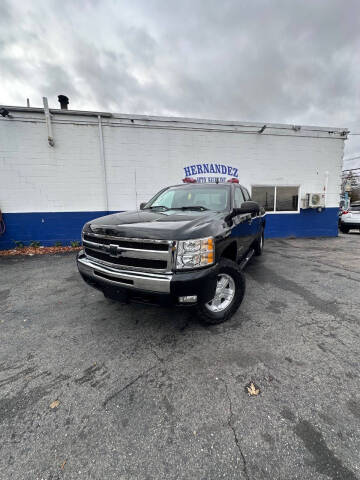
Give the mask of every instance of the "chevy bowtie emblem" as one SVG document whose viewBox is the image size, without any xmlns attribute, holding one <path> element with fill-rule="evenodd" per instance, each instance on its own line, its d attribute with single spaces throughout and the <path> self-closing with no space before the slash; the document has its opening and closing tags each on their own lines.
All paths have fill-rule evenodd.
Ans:
<svg viewBox="0 0 360 480">
<path fill-rule="evenodd" d="M 121 250 L 119 250 L 117 245 L 111 244 L 109 246 L 109 252 L 110 256 L 115 257 L 117 257 L 121 255 Z"/>
</svg>

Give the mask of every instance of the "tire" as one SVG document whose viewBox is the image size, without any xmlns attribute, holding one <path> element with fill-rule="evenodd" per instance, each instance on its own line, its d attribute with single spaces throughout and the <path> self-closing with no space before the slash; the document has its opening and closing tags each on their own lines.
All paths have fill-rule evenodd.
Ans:
<svg viewBox="0 0 360 480">
<path fill-rule="evenodd" d="M 262 253 L 264 246 L 264 231 L 263 229 L 261 235 L 259 238 L 255 243 L 254 246 L 254 253 L 256 256 L 260 256 Z"/>
<path fill-rule="evenodd" d="M 344 225 L 340 225 L 340 231 L 343 233 L 349 233 L 349 227 L 348 227 Z"/>
<path fill-rule="evenodd" d="M 197 312 L 202 322 L 208 325 L 214 325 L 222 323 L 228 320 L 236 312 L 243 300 L 245 292 L 245 276 L 240 270 L 237 264 L 229 259 L 224 258 L 219 261 L 218 282 L 218 287 L 224 285 L 223 291 L 224 295 L 224 299 L 220 298 L 220 303 L 218 307 L 213 303 L 216 297 L 210 302 L 197 305 Z M 234 291 L 231 300 L 230 299 L 232 289 Z M 220 311 L 214 311 L 219 307 Z M 221 310 L 221 303 L 223 307 Z M 229 297 L 225 299 L 225 296 Z M 227 304 L 229 300 L 231 302 Z"/>
</svg>

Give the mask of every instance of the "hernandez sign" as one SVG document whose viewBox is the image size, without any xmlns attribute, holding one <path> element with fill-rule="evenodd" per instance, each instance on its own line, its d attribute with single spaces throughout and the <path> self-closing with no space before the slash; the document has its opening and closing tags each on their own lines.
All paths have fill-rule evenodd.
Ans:
<svg viewBox="0 0 360 480">
<path fill-rule="evenodd" d="M 196 180 L 200 183 L 217 182 L 226 182 L 228 178 L 238 178 L 238 168 L 226 165 L 220 164 L 206 163 L 201 164 L 197 164 L 184 167 L 185 177 L 192 177 L 196 176 Z"/>
</svg>

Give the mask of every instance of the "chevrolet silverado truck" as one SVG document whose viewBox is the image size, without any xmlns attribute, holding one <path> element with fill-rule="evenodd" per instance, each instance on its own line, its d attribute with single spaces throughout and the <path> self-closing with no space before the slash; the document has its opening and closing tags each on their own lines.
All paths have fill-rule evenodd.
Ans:
<svg viewBox="0 0 360 480">
<path fill-rule="evenodd" d="M 90 221 L 84 225 L 82 233 L 82 248 L 77 257 L 78 269 L 85 282 L 103 292 L 105 297 L 126 302 L 132 301 L 183 306 L 195 306 L 199 315 L 204 322 L 210 324 L 220 323 L 230 318 L 240 306 L 245 292 L 245 278 L 242 270 L 253 254 L 261 255 L 264 243 L 265 213 L 258 203 L 252 201 L 247 190 L 234 180 L 226 183 L 186 183 L 164 188 L 147 203 L 142 203 L 139 210 L 112 214 Z"/>
</svg>

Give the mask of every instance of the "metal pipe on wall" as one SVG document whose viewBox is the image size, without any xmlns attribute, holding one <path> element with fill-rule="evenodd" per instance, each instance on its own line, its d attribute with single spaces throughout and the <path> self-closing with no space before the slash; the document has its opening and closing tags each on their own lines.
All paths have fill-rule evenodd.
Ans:
<svg viewBox="0 0 360 480">
<path fill-rule="evenodd" d="M 102 125 L 102 119 L 101 115 L 98 115 L 99 137 L 100 157 L 102 168 L 103 176 L 104 188 L 105 210 L 109 212 L 109 206 L 108 185 L 108 180 L 106 164 L 105 155 L 104 145 L 104 141 Z"/>
<path fill-rule="evenodd" d="M 48 99 L 45 97 L 43 97 L 43 101 L 45 117 L 47 126 L 48 134 L 48 141 L 49 145 L 53 147 L 55 144 L 53 136 L 51 121 L 51 117 L 48 105 Z"/>
<path fill-rule="evenodd" d="M 325 205 L 326 207 L 327 197 L 328 186 L 329 178 L 329 171 L 326 171 L 325 173 L 324 188 L 324 193 Z"/>
</svg>

